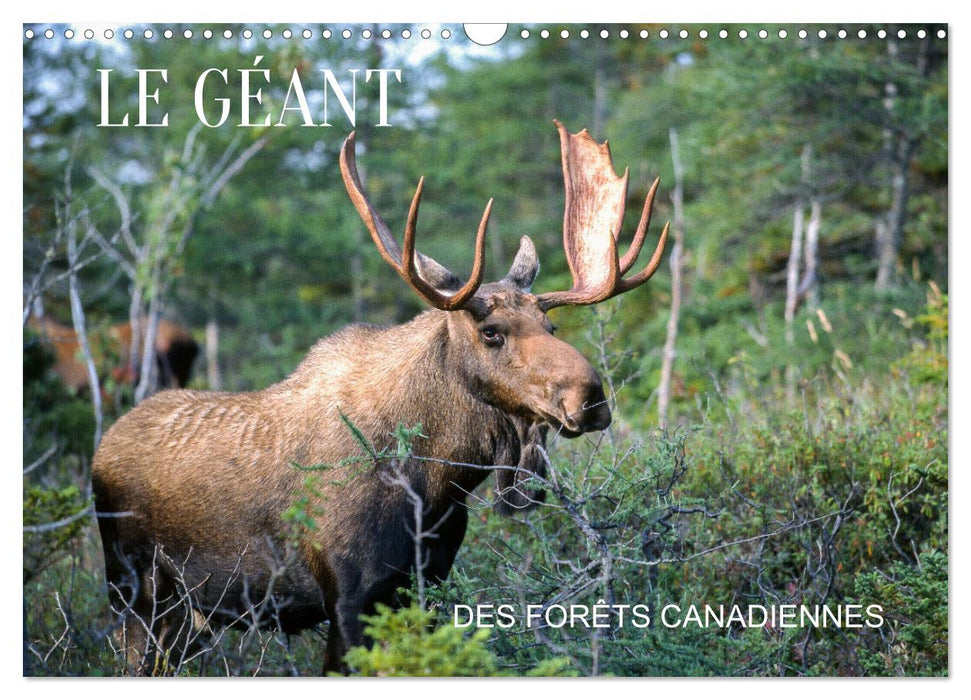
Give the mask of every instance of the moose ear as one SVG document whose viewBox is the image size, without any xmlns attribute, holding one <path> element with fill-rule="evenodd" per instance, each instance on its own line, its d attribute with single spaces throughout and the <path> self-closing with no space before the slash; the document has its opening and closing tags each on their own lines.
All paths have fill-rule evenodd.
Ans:
<svg viewBox="0 0 971 700">
<path fill-rule="evenodd" d="M 528 236 L 522 236 L 519 249 L 505 281 L 513 285 L 523 292 L 528 292 L 539 270 L 539 262 L 534 244 Z"/>
<path fill-rule="evenodd" d="M 451 293 L 456 291 L 462 286 L 462 282 L 456 276 L 443 266 L 433 259 L 426 256 L 420 253 L 416 253 L 416 266 L 419 276 L 438 291 Z"/>
</svg>

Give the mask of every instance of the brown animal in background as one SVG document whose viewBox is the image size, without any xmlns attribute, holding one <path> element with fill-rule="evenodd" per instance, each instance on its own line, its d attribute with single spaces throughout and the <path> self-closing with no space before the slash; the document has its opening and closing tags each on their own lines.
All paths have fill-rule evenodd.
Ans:
<svg viewBox="0 0 971 700">
<path fill-rule="evenodd" d="M 125 621 L 123 640 L 133 671 L 161 671 L 156 654 L 167 651 L 174 664 L 193 631 L 220 620 L 273 624 L 288 634 L 330 620 L 324 669 L 338 669 L 348 647 L 365 643 L 359 615 L 373 612 L 377 603 L 396 604 L 396 591 L 416 568 L 416 533 L 420 533 L 421 573 L 433 583 L 447 577 L 467 526 L 466 496 L 498 465 L 518 465 L 518 470 L 499 469 L 496 507 L 507 512 L 536 505 L 521 481 L 543 470 L 539 450 L 547 430 L 571 437 L 608 428 L 612 418 L 598 374 L 576 349 L 553 336 L 547 311 L 558 306 L 593 304 L 643 284 L 659 266 L 668 227 L 645 269 L 624 279 L 644 241 L 657 184 L 651 189 L 630 250 L 618 260 L 617 246 L 628 180 L 615 174 L 606 144 L 597 145 L 585 131 L 571 135 L 559 122 L 566 193 L 564 244 L 574 281 L 572 290 L 533 295 L 529 290 L 539 268 L 533 243 L 525 236 L 509 272 L 501 281 L 482 285 L 485 234 L 492 202 L 487 206 L 478 230 L 473 271 L 465 284 L 432 259 L 415 252 L 416 221 L 424 181 L 420 181 L 408 216 L 402 249 L 369 201 L 356 171 L 353 133 L 344 141 L 340 163 L 347 191 L 385 260 L 433 308 L 402 325 L 383 328 L 354 324 L 318 342 L 291 376 L 262 391 L 237 394 L 170 390 L 151 397 L 113 425 L 93 460 L 93 481 L 112 603 Z M 313 526 L 294 530 L 280 515 L 304 492 Z M 395 429 L 420 423 L 423 431 L 404 460 L 395 458 Z M 293 465 L 328 465 L 312 493 L 302 490 L 306 473 Z M 412 497 L 422 499 L 422 524 L 417 523 Z M 371 444 L 366 452 L 348 422 Z"/>
<path fill-rule="evenodd" d="M 88 371 L 85 364 L 80 358 L 80 349 L 76 333 L 72 327 L 66 326 L 45 316 L 39 317 L 31 315 L 27 324 L 39 337 L 42 342 L 50 347 L 54 355 L 54 362 L 53 369 L 65 386 L 74 391 L 79 391 L 88 387 L 89 382 Z"/>
<path fill-rule="evenodd" d="M 192 366 L 199 352 L 199 346 L 193 338 L 189 330 L 171 321 L 160 319 L 157 326 L 155 346 L 159 386 L 165 388 L 181 388 L 186 387 L 191 376 Z M 53 368 L 67 387 L 75 391 L 88 390 L 89 380 L 87 367 L 81 356 L 79 342 L 73 327 L 64 325 L 45 316 L 37 317 L 32 315 L 27 324 L 54 350 L 55 362 Z M 108 356 L 116 358 L 116 366 L 110 371 L 114 379 L 136 384 L 138 377 L 132 374 L 129 361 L 132 336 L 131 324 L 127 322 L 110 327 L 101 343 L 92 338 L 93 354 L 97 355 L 96 362 Z"/>
</svg>

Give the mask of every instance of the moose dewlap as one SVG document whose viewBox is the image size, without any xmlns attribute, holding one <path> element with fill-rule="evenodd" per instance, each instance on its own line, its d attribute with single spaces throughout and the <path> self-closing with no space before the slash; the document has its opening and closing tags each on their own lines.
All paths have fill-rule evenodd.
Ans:
<svg viewBox="0 0 971 700">
<path fill-rule="evenodd" d="M 488 203 L 476 236 L 473 272 L 466 283 L 414 248 L 422 181 L 413 199 L 401 248 L 369 200 L 356 170 L 354 133 L 347 138 L 340 153 L 341 172 L 351 199 L 384 259 L 431 308 L 404 325 L 382 328 L 354 324 L 317 343 L 290 377 L 261 391 L 237 394 L 181 390 L 160 392 L 124 416 L 107 433 L 93 462 L 93 480 L 111 604 L 122 620 L 118 637 L 133 673 L 163 672 L 183 655 L 201 630 L 227 623 L 274 626 L 289 634 L 330 620 L 324 669 L 339 669 L 346 649 L 365 643 L 359 615 L 373 612 L 376 603 L 395 604 L 395 592 L 418 566 L 426 579 L 437 582 L 448 574 L 467 526 L 466 496 L 496 469 L 496 509 L 504 513 L 532 507 L 543 497 L 521 486 L 524 479 L 545 473 L 540 449 L 550 430 L 569 437 L 607 428 L 612 418 L 598 373 L 576 349 L 554 337 L 546 312 L 557 306 L 594 304 L 645 283 L 659 266 L 668 226 L 645 269 L 625 278 L 644 242 L 658 182 L 651 187 L 632 244 L 622 257 L 616 252 L 627 192 L 627 174 L 616 176 L 607 144 L 597 144 L 585 131 L 572 135 L 558 121 L 566 195 L 564 247 L 574 281 L 571 290 L 537 294 L 529 292 L 539 266 L 533 242 L 524 236 L 508 274 L 498 282 L 482 284 L 485 234 L 493 202 Z M 395 428 L 420 423 L 424 430 L 406 459 L 391 458 Z M 302 493 L 311 523 L 296 527 L 281 516 Z M 330 465 L 315 490 L 303 489 L 305 474 L 293 465 Z M 371 459 L 362 463 L 361 435 L 372 445 Z"/>
</svg>

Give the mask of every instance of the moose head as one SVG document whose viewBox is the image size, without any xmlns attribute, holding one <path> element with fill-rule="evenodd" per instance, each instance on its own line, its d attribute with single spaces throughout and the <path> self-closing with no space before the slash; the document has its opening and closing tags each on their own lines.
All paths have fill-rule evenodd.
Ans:
<svg viewBox="0 0 971 700">
<path fill-rule="evenodd" d="M 668 233 L 666 224 L 651 258 L 642 270 L 625 278 L 640 253 L 648 229 L 659 179 L 650 188 L 631 245 L 621 258 L 617 252 L 626 205 L 629 171 L 620 176 L 615 173 L 607 143 L 597 144 L 586 130 L 573 135 L 557 120 L 566 193 L 563 242 L 573 282 L 571 290 L 534 294 L 530 292 L 540 265 L 531 238 L 522 236 L 517 254 L 507 275 L 498 282 L 483 284 L 485 237 L 493 202 L 489 200 L 477 229 L 473 270 L 465 284 L 442 265 L 416 250 L 415 239 L 424 179 L 419 180 L 407 217 L 402 248 L 369 199 L 356 168 L 354 133 L 346 139 L 339 160 L 346 189 L 383 258 L 419 296 L 435 309 L 453 312 L 448 317 L 450 343 L 464 376 L 481 399 L 530 424 L 543 423 L 567 438 L 609 427 L 612 418 L 599 375 L 575 348 L 555 337 L 547 312 L 556 307 L 595 304 L 644 284 L 658 269 Z"/>
</svg>

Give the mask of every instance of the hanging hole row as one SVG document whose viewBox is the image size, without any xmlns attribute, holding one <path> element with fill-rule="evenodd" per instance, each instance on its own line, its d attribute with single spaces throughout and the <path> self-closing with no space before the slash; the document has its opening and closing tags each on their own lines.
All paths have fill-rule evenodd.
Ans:
<svg viewBox="0 0 971 700">
<path fill-rule="evenodd" d="M 575 35 L 584 40 L 596 35 L 605 40 L 615 36 L 625 40 L 635 35 L 643 40 L 651 36 L 650 30 L 644 29 L 633 32 L 627 29 L 614 30 L 602 29 L 595 33 L 587 29 L 573 30 L 565 28 L 555 33 L 563 40 Z M 707 29 L 700 29 L 693 32 L 683 29 L 672 31 L 661 29 L 656 32 L 656 36 L 661 39 L 675 38 L 688 39 L 693 35 L 701 40 L 715 36 L 725 40 L 733 35 L 726 28 L 711 32 Z M 812 33 L 819 39 L 837 38 L 844 39 L 854 36 L 862 40 L 870 37 L 870 32 L 862 28 L 852 32 L 842 28 L 831 32 L 823 29 L 812 32 L 806 29 L 796 30 L 794 34 L 800 39 L 808 39 Z M 900 29 L 894 32 L 879 28 L 871 33 L 879 39 L 894 36 L 899 39 L 905 39 L 912 35 L 920 39 L 927 38 L 927 29 L 910 30 Z M 165 39 L 173 39 L 176 34 L 171 28 L 158 32 L 149 28 L 137 33 L 131 29 L 120 30 L 120 35 L 126 39 L 132 39 L 139 35 L 146 39 L 153 39 L 158 35 Z M 376 30 L 364 29 L 356 33 L 363 39 L 370 39 L 377 36 L 383 39 L 392 39 L 395 33 L 388 29 Z M 355 32 L 346 28 L 337 32 L 327 28 L 319 32 L 319 36 L 324 39 L 338 37 L 348 40 L 355 36 Z M 299 35 L 308 41 L 318 35 L 310 29 L 295 32 L 289 28 L 278 32 L 283 39 L 289 40 Z M 754 30 L 754 35 L 761 39 L 768 39 L 773 34 L 782 40 L 790 36 L 789 30 L 783 28 L 771 31 L 764 29 Z M 31 39 L 40 36 L 52 40 L 57 34 L 53 29 L 46 29 L 39 35 L 32 28 L 24 30 L 24 38 Z M 426 40 L 433 38 L 433 32 L 425 27 L 416 33 L 419 37 Z M 204 29 L 197 34 L 205 39 L 211 39 L 218 34 L 211 29 Z M 248 28 L 237 32 L 244 39 L 252 39 L 257 33 Z M 401 39 L 410 39 L 416 34 L 406 27 L 399 32 Z M 548 29 L 541 29 L 535 33 L 542 39 L 547 39 L 555 34 Z M 742 40 L 750 37 L 749 29 L 739 29 L 734 35 Z M 440 38 L 448 40 L 452 37 L 452 31 L 446 28 L 437 33 Z M 73 39 L 78 35 L 73 28 L 62 31 L 65 39 Z M 197 35 L 192 29 L 184 29 L 180 35 L 187 40 Z M 95 39 L 95 32 L 91 28 L 83 30 L 82 35 L 85 39 Z M 265 29 L 258 33 L 264 39 L 270 39 L 275 35 L 271 29 Z M 116 37 L 115 30 L 105 29 L 102 36 L 109 40 Z M 521 29 L 520 38 L 527 39 L 534 36 L 530 29 Z M 234 30 L 226 29 L 219 33 L 225 39 L 233 38 Z M 947 30 L 939 29 L 934 33 L 938 39 L 947 38 Z"/>
<path fill-rule="evenodd" d="M 845 39 L 853 35 L 860 39 L 867 39 L 871 34 L 863 28 L 853 32 L 841 28 L 831 32 L 821 28 L 814 33 L 819 39 L 836 38 Z M 647 28 L 634 32 L 623 28 L 612 33 L 609 29 L 602 29 L 595 33 L 602 39 L 608 39 L 615 35 L 622 39 L 629 39 L 633 34 L 642 39 L 648 39 L 652 34 Z M 693 34 L 686 29 L 671 31 L 662 28 L 656 32 L 658 38 L 665 39 L 676 37 L 687 40 Z M 733 34 L 726 29 L 721 29 L 713 34 L 707 29 L 700 29 L 693 33 L 698 39 L 707 39 L 713 36 L 723 39 L 728 38 Z M 874 31 L 873 35 L 880 39 L 884 39 L 892 35 L 899 39 L 905 39 L 911 35 L 906 29 L 900 29 L 895 32 L 880 29 Z M 789 37 L 789 30 L 782 28 L 772 32 L 763 28 L 754 32 L 759 39 L 767 39 L 774 33 L 778 38 L 785 39 Z M 813 33 L 806 29 L 799 29 L 794 34 L 800 39 L 807 39 Z M 589 29 L 581 29 L 575 33 L 582 39 L 587 39 L 594 35 Z M 539 38 L 547 39 L 554 35 L 548 28 L 537 31 Z M 572 30 L 564 28 L 555 34 L 562 39 L 570 38 Z M 735 35 L 742 40 L 750 36 L 749 29 L 739 29 Z M 921 40 L 927 37 L 927 29 L 918 29 L 912 34 Z M 527 39 L 533 35 L 529 28 L 520 31 L 520 38 Z M 935 34 L 938 39 L 945 39 L 948 33 L 943 29 L 938 29 Z"/>
</svg>

